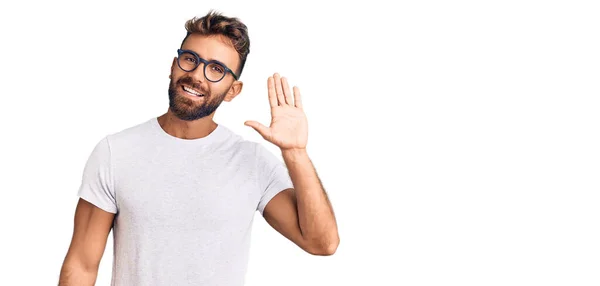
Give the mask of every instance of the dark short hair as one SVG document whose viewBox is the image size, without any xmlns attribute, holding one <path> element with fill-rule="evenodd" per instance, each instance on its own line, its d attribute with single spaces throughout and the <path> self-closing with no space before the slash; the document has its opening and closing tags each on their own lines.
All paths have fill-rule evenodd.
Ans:
<svg viewBox="0 0 600 286">
<path fill-rule="evenodd" d="M 236 73 L 240 77 L 250 50 L 250 43 L 247 26 L 237 18 L 233 17 L 227 17 L 218 12 L 211 10 L 204 16 L 200 18 L 195 17 L 189 20 L 185 24 L 185 26 L 187 33 L 181 44 L 181 48 L 186 40 L 191 34 L 207 35 L 205 36 L 220 35 L 225 36 L 238 53 L 240 61 L 240 65 Z"/>
</svg>

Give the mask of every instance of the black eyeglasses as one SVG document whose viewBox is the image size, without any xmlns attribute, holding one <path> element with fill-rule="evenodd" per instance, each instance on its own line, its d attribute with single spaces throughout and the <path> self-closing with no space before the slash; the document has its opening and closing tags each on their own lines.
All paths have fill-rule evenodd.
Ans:
<svg viewBox="0 0 600 286">
<path fill-rule="evenodd" d="M 186 72 L 190 72 L 195 70 L 200 64 L 200 63 L 204 63 L 204 75 L 206 79 L 212 82 L 218 82 L 223 79 L 228 72 L 231 73 L 235 80 L 238 80 L 238 76 L 230 69 L 220 62 L 215 60 L 208 61 L 199 57 L 195 52 L 189 50 L 177 49 L 178 57 L 177 62 L 179 67 Z"/>
</svg>

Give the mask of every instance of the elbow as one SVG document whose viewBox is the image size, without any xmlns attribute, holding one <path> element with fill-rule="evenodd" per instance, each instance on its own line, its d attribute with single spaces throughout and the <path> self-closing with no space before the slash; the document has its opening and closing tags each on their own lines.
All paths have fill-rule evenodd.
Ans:
<svg viewBox="0 0 600 286">
<path fill-rule="evenodd" d="M 63 264 L 60 270 L 59 281 L 58 285 L 92 285 L 96 282 L 97 274 L 97 270 L 91 269 L 87 269 L 81 265 Z"/>
<path fill-rule="evenodd" d="M 339 245 L 339 238 L 336 239 L 329 242 L 323 242 L 315 244 L 312 246 L 305 249 L 307 252 L 313 255 L 320 256 L 330 256 L 334 254 L 335 254 Z"/>
<path fill-rule="evenodd" d="M 329 244 L 325 249 L 324 247 L 324 251 L 322 251 L 320 255 L 325 256 L 330 256 L 334 254 L 337 250 L 339 243 L 339 239 L 337 242 Z"/>
<path fill-rule="evenodd" d="M 63 269 L 75 271 L 85 273 L 93 274 L 98 272 L 100 261 L 98 260 L 92 260 L 82 256 L 75 253 L 68 253 L 63 263 L 62 268 Z"/>
<path fill-rule="evenodd" d="M 70 281 L 73 279 L 85 281 L 85 285 L 92 285 L 97 277 L 99 266 L 99 261 L 87 261 L 78 257 L 74 254 L 68 253 L 61 267 L 60 272 L 60 281 Z"/>
</svg>

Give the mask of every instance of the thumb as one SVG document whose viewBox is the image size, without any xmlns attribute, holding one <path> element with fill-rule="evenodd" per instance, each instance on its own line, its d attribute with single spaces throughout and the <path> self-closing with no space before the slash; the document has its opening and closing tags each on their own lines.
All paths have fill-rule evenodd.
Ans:
<svg viewBox="0 0 600 286">
<path fill-rule="evenodd" d="M 256 130 L 263 138 L 267 139 L 269 136 L 270 131 L 269 128 L 258 122 L 254 121 L 246 121 L 244 124 L 244 125 L 249 126 Z"/>
</svg>

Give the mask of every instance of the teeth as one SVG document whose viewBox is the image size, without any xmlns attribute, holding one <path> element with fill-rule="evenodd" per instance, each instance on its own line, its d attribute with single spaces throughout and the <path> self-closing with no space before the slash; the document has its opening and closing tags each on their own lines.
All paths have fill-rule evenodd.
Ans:
<svg viewBox="0 0 600 286">
<path fill-rule="evenodd" d="M 191 93 L 197 96 L 201 96 L 203 94 L 200 94 L 200 93 L 185 86 L 183 86 L 183 89 L 187 92 Z"/>
</svg>

